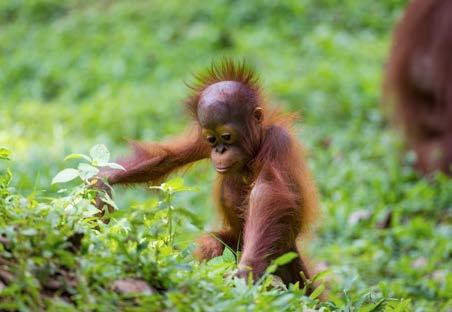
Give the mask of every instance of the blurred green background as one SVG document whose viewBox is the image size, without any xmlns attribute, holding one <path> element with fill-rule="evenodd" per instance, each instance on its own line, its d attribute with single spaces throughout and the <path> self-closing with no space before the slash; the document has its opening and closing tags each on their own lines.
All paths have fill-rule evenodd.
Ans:
<svg viewBox="0 0 452 312">
<path fill-rule="evenodd" d="M 13 183 L 22 193 L 45 197 L 58 189 L 50 186 L 51 177 L 68 164 L 62 161 L 65 155 L 75 152 L 86 152 L 96 143 L 105 143 L 115 156 L 126 155 L 128 139 L 159 140 L 175 135 L 184 129 L 190 120 L 183 114 L 182 100 L 187 93 L 185 83 L 191 81 L 192 75 L 225 56 L 247 60 L 258 72 L 265 90 L 275 105 L 303 115 L 297 127 L 299 137 L 309 150 L 309 162 L 320 191 L 323 216 L 309 249 L 313 264 L 332 270 L 331 285 L 333 298 L 340 289 L 363 289 L 377 284 L 391 296 L 410 298 L 419 310 L 452 308 L 451 237 L 452 182 L 440 174 L 427 178 L 419 178 L 411 168 L 413 154 L 404 151 L 402 141 L 387 125 L 381 113 L 381 81 L 393 27 L 407 2 L 402 0 L 383 0 L 219 1 L 177 0 L 109 1 L 10 0 L 0 2 L 0 145 L 12 150 Z M 176 200 L 201 217 L 208 230 L 214 213 L 210 190 L 214 176 L 209 163 L 205 162 L 193 167 L 186 176 L 186 185 L 198 187 L 198 191 L 178 195 Z M 141 189 L 117 190 L 116 197 L 122 210 L 151 195 Z M 389 228 L 380 225 L 391 218 Z"/>
</svg>

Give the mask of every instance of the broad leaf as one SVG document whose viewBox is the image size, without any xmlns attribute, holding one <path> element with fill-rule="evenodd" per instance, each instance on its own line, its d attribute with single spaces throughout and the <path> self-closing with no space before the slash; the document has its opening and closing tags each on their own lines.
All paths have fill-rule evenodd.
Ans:
<svg viewBox="0 0 452 312">
<path fill-rule="evenodd" d="M 326 285 L 322 284 L 318 287 L 311 293 L 310 298 L 315 299 L 321 295 L 324 291 L 325 290 L 325 286 Z"/>
<path fill-rule="evenodd" d="M 160 189 L 166 192 L 171 192 L 169 193 L 177 192 L 188 191 L 193 190 L 193 189 L 184 185 L 184 180 L 180 177 L 175 177 L 166 182 L 161 184 Z"/>
<path fill-rule="evenodd" d="M 225 263 L 226 262 L 230 262 L 235 263 L 235 258 L 234 254 L 231 249 L 225 246 L 222 257 Z"/>
<path fill-rule="evenodd" d="M 99 169 L 88 164 L 84 163 L 80 163 L 78 167 L 79 172 L 82 179 L 85 180 L 89 179 L 93 177 L 97 174 L 99 173 Z"/>
<path fill-rule="evenodd" d="M 116 204 L 110 196 L 106 193 L 103 194 L 105 195 L 101 197 L 101 199 L 105 204 L 110 206 L 114 208 L 116 210 L 118 210 L 118 208 Z M 108 208 L 107 211 L 108 213 Z"/>
<path fill-rule="evenodd" d="M 110 157 L 110 153 L 105 145 L 101 144 L 100 144 L 93 146 L 90 151 L 90 156 L 92 157 L 93 161 L 94 164 L 103 166 L 104 165 L 109 162 Z"/>
<path fill-rule="evenodd" d="M 224 263 L 224 260 L 222 256 L 218 256 L 216 257 L 215 257 L 209 260 L 208 263 L 210 265 L 219 265 Z"/>
<path fill-rule="evenodd" d="M 277 266 L 281 266 L 287 264 L 297 257 L 298 257 L 297 253 L 293 252 L 290 252 L 286 253 L 274 260 L 273 263 L 277 265 Z"/>
<path fill-rule="evenodd" d="M 79 177 L 80 174 L 78 170 L 76 169 L 70 168 L 60 171 L 52 180 L 52 184 L 59 183 L 63 183 L 68 182 L 78 177 Z"/>
<path fill-rule="evenodd" d="M 75 154 L 71 154 L 64 158 L 66 159 L 63 160 L 67 161 L 65 160 L 75 159 L 79 159 L 81 158 L 86 160 L 90 162 L 92 162 L 92 161 L 91 157 L 88 156 L 83 154 L 79 154 L 73 153 Z"/>
<path fill-rule="evenodd" d="M 312 279 L 313 283 L 314 282 L 318 280 L 324 280 L 328 275 L 329 274 L 331 273 L 331 270 L 326 270 L 316 274 Z"/>
<path fill-rule="evenodd" d="M 101 211 L 94 206 L 90 204 L 84 209 L 83 214 L 84 217 L 90 217 L 95 215 L 99 213 Z"/>
<path fill-rule="evenodd" d="M 105 164 L 105 166 L 110 168 L 115 169 L 126 171 L 126 169 L 122 166 L 120 164 L 114 163 L 109 163 Z"/>
</svg>

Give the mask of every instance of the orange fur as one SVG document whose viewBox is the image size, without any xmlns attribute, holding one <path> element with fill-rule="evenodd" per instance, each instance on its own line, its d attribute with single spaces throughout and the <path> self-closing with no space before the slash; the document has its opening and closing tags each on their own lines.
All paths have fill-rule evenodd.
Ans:
<svg viewBox="0 0 452 312">
<path fill-rule="evenodd" d="M 235 123 L 240 123 L 240 130 L 243 134 L 237 144 L 247 160 L 243 167 L 232 174 L 219 176 L 215 193 L 216 201 L 223 222 L 221 230 L 205 235 L 198 240 L 198 248 L 195 254 L 199 259 L 209 259 L 222 253 L 225 244 L 234 250 L 242 250 L 242 256 L 239 263 L 239 276 L 245 276 L 250 269 L 254 279 L 259 278 L 273 259 L 287 252 L 297 251 L 297 240 L 302 233 L 306 233 L 317 216 L 317 195 L 315 187 L 304 159 L 302 146 L 297 141 L 293 133 L 293 118 L 267 107 L 255 74 L 244 63 L 238 64 L 227 60 L 218 65 L 214 65 L 204 74 L 198 77 L 198 82 L 192 87 L 193 93 L 186 101 L 187 106 L 197 122 L 192 133 L 167 143 L 136 144 L 135 154 L 124 161 L 119 161 L 127 170 L 105 173 L 111 184 L 147 183 L 161 179 L 171 172 L 195 161 L 209 157 L 209 151 L 214 152 L 212 148 L 201 135 L 198 107 L 204 90 L 216 82 L 230 81 L 239 82 L 240 86 L 221 93 L 213 98 L 215 105 L 225 105 L 239 114 Z M 277 271 L 286 283 L 304 282 L 300 274 L 301 270 L 306 277 L 310 276 L 303 259 L 299 257 Z M 214 119 L 225 112 L 217 106 L 213 112 Z M 263 113 L 263 119 L 252 114 L 257 110 Z"/>
<path fill-rule="evenodd" d="M 384 83 L 384 91 L 387 101 L 394 103 L 394 121 L 401 126 L 410 148 L 414 149 L 417 156 L 416 167 L 424 174 L 438 169 L 452 175 L 452 64 L 451 60 L 452 46 L 452 1 L 446 0 L 413 0 L 407 7 L 402 18 L 395 31 Z"/>
</svg>

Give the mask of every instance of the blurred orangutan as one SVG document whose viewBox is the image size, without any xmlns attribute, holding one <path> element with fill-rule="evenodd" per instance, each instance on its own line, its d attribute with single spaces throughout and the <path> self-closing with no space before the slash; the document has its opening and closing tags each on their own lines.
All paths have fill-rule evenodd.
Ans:
<svg viewBox="0 0 452 312">
<path fill-rule="evenodd" d="M 395 32 L 384 84 L 385 96 L 395 102 L 394 116 L 395 121 L 402 126 L 408 144 L 416 153 L 416 167 L 424 174 L 437 170 L 452 174 L 452 32 L 452 0 L 415 0 L 410 2 Z"/>
<path fill-rule="evenodd" d="M 174 140 L 162 143 L 133 143 L 135 152 L 130 158 L 119 162 L 127 171 L 106 171 L 102 175 L 110 185 L 141 183 L 156 183 L 175 170 L 199 160 L 210 158 L 218 175 L 215 198 L 223 220 L 222 228 L 216 232 L 206 234 L 197 241 L 196 258 L 203 260 L 222 255 L 225 245 L 234 250 L 242 250 L 237 275 L 246 278 L 250 273 L 255 281 L 260 277 L 273 259 L 290 251 L 297 252 L 297 238 L 309 228 L 316 215 L 317 207 L 316 190 L 302 156 L 302 150 L 291 130 L 292 118 L 267 107 L 255 74 L 245 65 L 226 60 L 197 77 L 197 83 L 192 87 L 192 95 L 184 102 L 195 122 L 191 130 Z M 276 272 L 285 283 L 304 282 L 301 271 L 307 279 L 311 277 L 302 258 L 298 257 Z M 97 186 L 101 188 L 105 186 L 100 179 Z"/>
</svg>

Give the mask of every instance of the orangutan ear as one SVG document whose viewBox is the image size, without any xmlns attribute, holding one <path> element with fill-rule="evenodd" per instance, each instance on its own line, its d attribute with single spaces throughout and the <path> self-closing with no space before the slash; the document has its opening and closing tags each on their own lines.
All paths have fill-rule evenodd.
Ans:
<svg viewBox="0 0 452 312">
<path fill-rule="evenodd" d="M 259 123 L 262 122 L 263 118 L 263 109 L 260 107 L 256 107 L 253 112 L 253 116 L 255 120 Z"/>
</svg>

